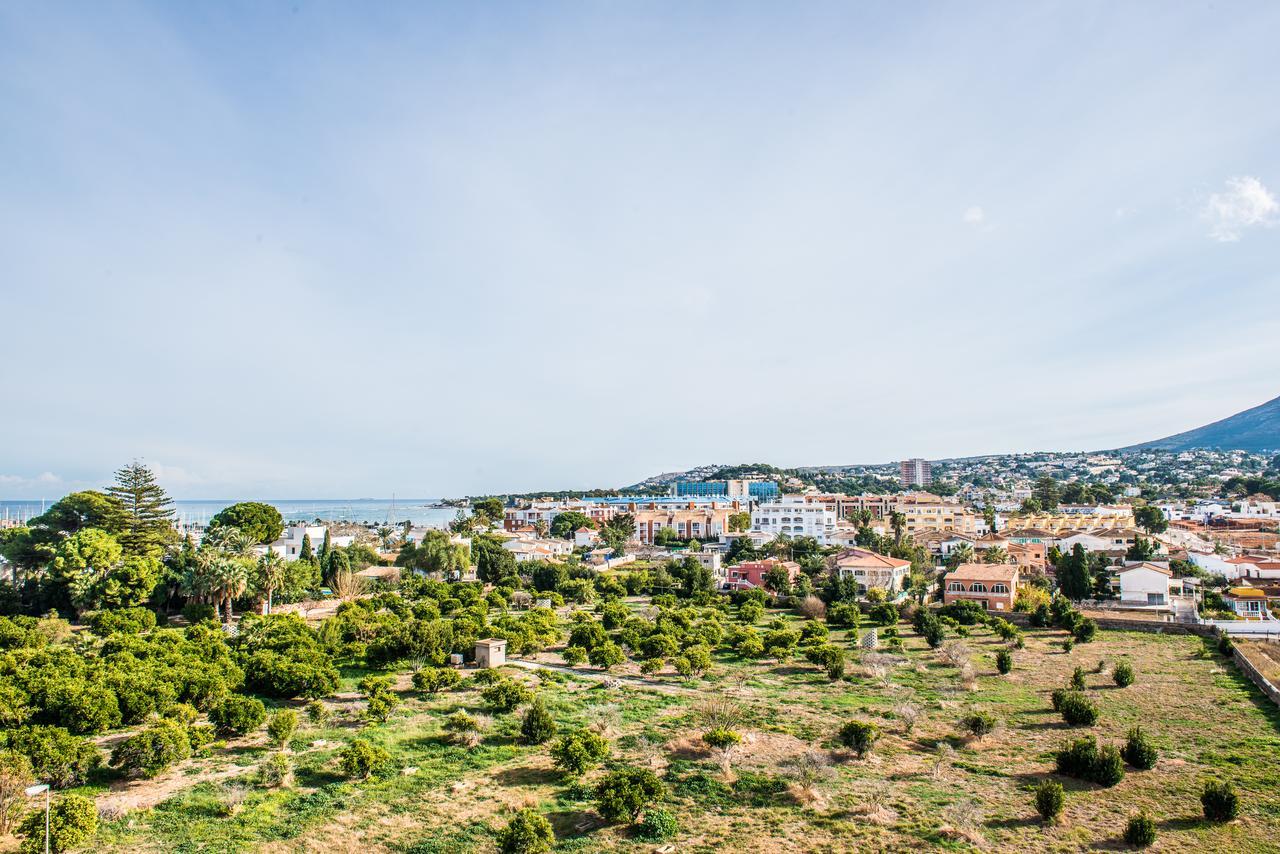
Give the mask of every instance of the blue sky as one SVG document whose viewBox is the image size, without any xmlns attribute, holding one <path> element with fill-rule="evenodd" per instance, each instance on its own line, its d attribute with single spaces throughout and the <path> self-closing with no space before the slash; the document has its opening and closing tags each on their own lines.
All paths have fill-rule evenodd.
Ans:
<svg viewBox="0 0 1280 854">
<path fill-rule="evenodd" d="M 1280 394 L 1279 112 L 1280 66 L 1273 58 L 1280 6 L 1265 3 L 647 4 L 153 4 L 67 3 L 0 5 L 0 303 L 6 371 L 0 429 L 0 498 L 46 497 L 105 480 L 125 460 L 146 459 L 177 497 L 415 495 L 616 485 L 706 462 L 851 463 L 1022 450 L 1108 448 L 1195 427 Z"/>
</svg>

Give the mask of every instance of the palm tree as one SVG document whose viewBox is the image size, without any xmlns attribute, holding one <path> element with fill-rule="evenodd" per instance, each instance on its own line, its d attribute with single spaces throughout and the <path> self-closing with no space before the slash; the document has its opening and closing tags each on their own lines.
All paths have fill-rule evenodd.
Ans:
<svg viewBox="0 0 1280 854">
<path fill-rule="evenodd" d="M 974 561 L 974 550 L 971 544 L 965 542 L 953 549 L 947 559 L 947 564 L 949 568 L 954 569 L 959 566 L 966 563 L 970 563 Z"/>
<path fill-rule="evenodd" d="M 280 587 L 287 567 L 285 560 L 281 555 L 273 550 L 269 549 L 266 553 L 260 556 L 257 565 L 259 591 L 265 595 L 266 603 L 266 613 L 271 613 L 272 596 L 273 592 Z"/>
<path fill-rule="evenodd" d="M 891 512 L 889 517 L 890 525 L 894 533 L 895 547 L 900 546 L 902 541 L 906 522 L 905 515 L 895 510 Z"/>
<path fill-rule="evenodd" d="M 250 567 L 245 559 L 219 553 L 210 563 L 210 572 L 214 595 L 223 602 L 224 623 L 230 624 L 234 618 L 232 604 L 233 599 L 243 594 L 248 585 L 250 574 Z"/>
<path fill-rule="evenodd" d="M 376 533 L 379 538 L 384 552 L 390 550 L 393 541 L 394 531 L 391 527 L 385 525 L 377 528 Z"/>
</svg>

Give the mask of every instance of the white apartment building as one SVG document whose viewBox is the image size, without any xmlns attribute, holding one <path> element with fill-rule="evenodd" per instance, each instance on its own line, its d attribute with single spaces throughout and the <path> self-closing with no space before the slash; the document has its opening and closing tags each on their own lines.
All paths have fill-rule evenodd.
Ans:
<svg viewBox="0 0 1280 854">
<path fill-rule="evenodd" d="M 812 537 L 825 546 L 829 536 L 835 535 L 837 515 L 834 510 L 822 504 L 807 503 L 802 497 L 763 504 L 751 512 L 752 529 L 774 537 L 784 534 L 792 538 L 801 537 Z"/>
<path fill-rule="evenodd" d="M 291 525 L 285 529 L 281 537 L 264 548 L 275 552 L 288 560 L 298 559 L 303 543 L 304 537 L 308 537 L 313 555 L 317 553 L 323 543 L 326 530 L 326 526 L 302 525 Z M 341 536 L 333 535 L 330 539 L 330 547 L 335 548 L 350 546 L 354 541 L 354 536 L 345 535 Z"/>
</svg>

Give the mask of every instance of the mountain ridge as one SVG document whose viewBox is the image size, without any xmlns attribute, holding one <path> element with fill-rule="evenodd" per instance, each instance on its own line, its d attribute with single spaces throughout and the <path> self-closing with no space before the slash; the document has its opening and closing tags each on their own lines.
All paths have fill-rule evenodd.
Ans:
<svg viewBox="0 0 1280 854">
<path fill-rule="evenodd" d="M 1154 449 L 1178 451 L 1199 448 L 1260 452 L 1280 449 L 1280 396 L 1259 405 L 1205 425 L 1162 438 L 1117 449 L 1123 451 L 1150 450 Z"/>
</svg>

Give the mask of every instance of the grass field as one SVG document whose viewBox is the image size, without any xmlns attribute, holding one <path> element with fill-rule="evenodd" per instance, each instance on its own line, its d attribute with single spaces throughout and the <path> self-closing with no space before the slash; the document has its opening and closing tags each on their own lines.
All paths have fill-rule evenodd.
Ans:
<svg viewBox="0 0 1280 854">
<path fill-rule="evenodd" d="M 1157 820 L 1156 851 L 1261 851 L 1280 847 L 1280 715 L 1251 684 L 1199 637 L 1100 631 L 1097 640 L 1063 653 L 1058 630 L 1029 630 L 1009 676 L 996 673 L 993 653 L 1003 645 L 988 629 L 978 628 L 966 639 L 977 679 L 969 684 L 903 624 L 904 646 L 887 672 L 869 673 L 854 653 L 848 678 L 835 684 L 804 660 L 745 662 L 723 654 L 704 678 L 688 682 L 667 674 L 640 685 L 604 686 L 599 671 L 589 668 L 542 683 L 537 674 L 509 665 L 505 672 L 539 689 L 559 724 L 595 725 L 613 741 L 612 765 L 646 765 L 664 778 L 680 828 L 675 851 L 823 851 L 927 849 L 1057 851 L 1126 849 L 1120 838 L 1127 818 L 1141 808 Z M 586 786 L 568 784 L 553 770 L 546 748 L 518 744 L 518 714 L 497 716 L 483 744 L 471 750 L 443 739 L 440 721 L 455 709 L 479 710 L 478 690 L 465 690 L 428 697 L 413 692 L 402 674 L 403 705 L 389 723 L 367 727 L 358 721 L 359 701 L 352 692 L 331 701 L 338 714 L 326 729 L 304 728 L 294 740 L 295 780 L 289 789 L 262 789 L 252 783 L 253 768 L 268 751 L 264 743 L 236 743 L 129 789 L 137 808 L 105 823 L 95 850 L 119 852 L 269 851 L 442 852 L 494 851 L 494 833 L 514 809 L 532 805 L 553 822 L 559 851 L 655 850 L 658 846 L 598 820 Z M 1124 780 L 1109 790 L 1063 777 L 1067 806 L 1058 826 L 1040 826 L 1030 789 L 1053 770 L 1052 752 L 1068 738 L 1090 733 L 1115 743 L 1140 724 L 1161 752 L 1153 771 L 1128 770 Z M 712 696 L 731 696 L 742 711 L 745 741 L 728 775 L 701 745 L 698 707 Z M 336 749 L 358 732 L 388 749 L 401 772 L 355 784 L 336 773 Z M 1050 707 L 1048 693 L 1064 685 L 1077 665 L 1088 671 L 1088 692 L 1102 709 L 1093 728 L 1067 728 Z M 1198 796 L 1205 780 L 1231 779 L 1240 795 L 1241 817 L 1226 825 L 1204 824 Z M 858 761 L 833 748 L 838 726 L 855 717 L 878 724 L 884 733 L 871 757 Z M 1001 728 L 977 742 L 961 738 L 955 722 L 970 709 L 992 712 Z M 835 761 L 804 782 L 790 770 L 796 758 L 815 750 Z M 1108 667 L 1122 657 L 1133 663 L 1138 680 L 1129 688 L 1115 688 Z M 910 735 L 895 710 L 912 703 L 923 713 Z M 349 692 L 360 673 L 351 672 L 343 685 Z"/>
</svg>

